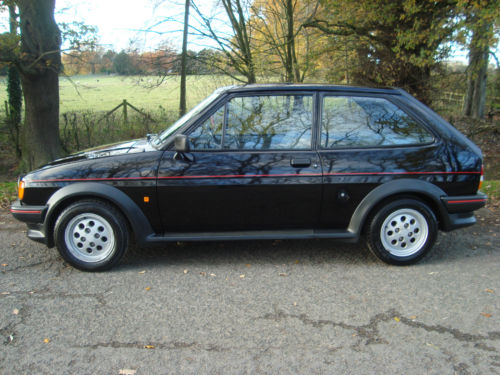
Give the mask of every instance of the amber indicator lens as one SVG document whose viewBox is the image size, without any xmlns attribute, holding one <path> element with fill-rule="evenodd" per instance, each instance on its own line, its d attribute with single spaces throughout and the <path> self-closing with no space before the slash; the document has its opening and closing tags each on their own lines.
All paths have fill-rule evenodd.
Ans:
<svg viewBox="0 0 500 375">
<path fill-rule="evenodd" d="M 25 182 L 21 180 L 18 185 L 18 196 L 19 200 L 22 200 L 24 196 Z"/>
<path fill-rule="evenodd" d="M 482 164 L 481 169 L 480 181 L 479 184 L 478 189 L 479 191 L 482 187 L 484 180 L 484 168 Z"/>
</svg>

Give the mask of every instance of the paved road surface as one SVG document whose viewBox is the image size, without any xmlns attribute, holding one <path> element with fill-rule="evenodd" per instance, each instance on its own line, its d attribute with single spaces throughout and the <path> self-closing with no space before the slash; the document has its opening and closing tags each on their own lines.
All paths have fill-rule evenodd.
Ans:
<svg viewBox="0 0 500 375">
<path fill-rule="evenodd" d="M 440 236 L 433 253 L 417 266 L 395 267 L 380 263 L 359 245 L 345 245 L 326 240 L 304 241 L 266 241 L 178 244 L 159 249 L 133 249 L 119 266 L 109 272 L 96 274 L 80 272 L 64 264 L 54 250 L 26 240 L 23 225 L 13 221 L 5 211 L 0 212 L 0 374 L 330 374 L 500 374 L 500 219 L 486 210 L 481 210 L 481 225 Z"/>
</svg>

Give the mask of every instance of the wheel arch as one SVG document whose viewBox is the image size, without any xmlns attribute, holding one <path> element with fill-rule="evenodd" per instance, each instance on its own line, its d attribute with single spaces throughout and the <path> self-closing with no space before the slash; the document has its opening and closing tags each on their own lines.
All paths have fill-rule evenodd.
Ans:
<svg viewBox="0 0 500 375">
<path fill-rule="evenodd" d="M 398 179 L 380 185 L 370 192 L 361 202 L 357 207 L 349 223 L 348 230 L 353 233 L 360 235 L 364 227 L 369 216 L 384 204 L 384 200 L 388 198 L 392 199 L 400 197 L 403 198 L 416 198 L 426 203 L 436 216 L 440 228 L 446 226 L 448 215 L 441 201 L 441 197 L 447 195 L 441 188 L 427 181 L 412 179 Z"/>
<path fill-rule="evenodd" d="M 68 206 L 77 201 L 85 199 L 98 199 L 109 203 L 116 207 L 124 216 L 135 239 L 139 244 L 144 242 L 147 236 L 154 232 L 147 218 L 142 211 L 134 201 L 122 191 L 110 185 L 96 182 L 83 182 L 68 185 L 56 191 L 49 199 L 47 203 L 48 209 L 44 223 L 47 244 L 50 248 L 54 246 L 54 226 L 58 216 Z"/>
</svg>

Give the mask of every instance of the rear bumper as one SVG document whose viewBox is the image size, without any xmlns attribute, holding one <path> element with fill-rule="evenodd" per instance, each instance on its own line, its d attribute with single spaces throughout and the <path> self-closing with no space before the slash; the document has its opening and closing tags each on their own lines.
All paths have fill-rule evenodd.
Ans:
<svg viewBox="0 0 500 375">
<path fill-rule="evenodd" d="M 484 207 L 487 200 L 487 196 L 483 193 L 479 193 L 471 196 L 455 196 L 451 197 L 449 196 L 441 198 L 442 202 L 449 213 L 459 213 L 470 212 L 478 209 Z"/>
<path fill-rule="evenodd" d="M 443 231 L 448 231 L 469 226 L 476 223 L 476 219 L 473 212 L 474 211 L 485 206 L 488 197 L 484 194 L 479 192 L 477 195 L 440 197 L 447 214 L 442 227 Z"/>
</svg>

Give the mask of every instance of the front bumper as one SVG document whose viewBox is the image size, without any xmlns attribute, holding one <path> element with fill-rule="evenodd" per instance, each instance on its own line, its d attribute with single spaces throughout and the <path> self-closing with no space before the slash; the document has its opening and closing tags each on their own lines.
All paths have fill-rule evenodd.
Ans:
<svg viewBox="0 0 500 375">
<path fill-rule="evenodd" d="M 35 241 L 47 244 L 47 239 L 46 239 L 44 222 L 48 207 L 46 206 L 32 206 L 24 205 L 18 200 L 13 202 L 11 206 L 10 211 L 14 217 L 18 220 L 26 223 L 28 227 L 27 236 L 31 239 Z"/>
<path fill-rule="evenodd" d="M 10 211 L 15 218 L 20 221 L 28 223 L 39 223 L 39 224 L 43 223 L 48 207 L 46 206 L 30 206 L 24 205 L 18 200 L 11 205 Z"/>
<path fill-rule="evenodd" d="M 474 211 L 485 206 L 488 197 L 483 193 L 479 192 L 475 195 L 459 196 L 452 196 L 440 197 L 447 214 L 444 221 L 442 228 L 444 231 L 448 231 L 469 226 L 476 223 L 476 219 L 473 212 Z"/>
</svg>

